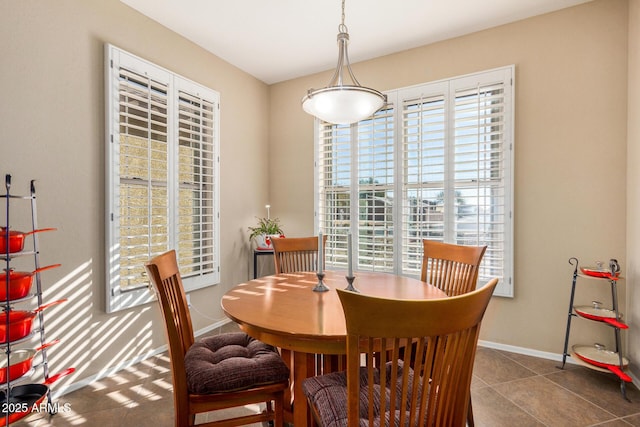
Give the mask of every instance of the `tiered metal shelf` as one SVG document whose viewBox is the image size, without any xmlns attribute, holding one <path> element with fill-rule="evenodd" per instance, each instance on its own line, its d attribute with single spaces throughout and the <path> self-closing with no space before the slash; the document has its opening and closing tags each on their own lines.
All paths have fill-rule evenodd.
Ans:
<svg viewBox="0 0 640 427">
<path fill-rule="evenodd" d="M 572 257 L 568 261 L 574 267 L 568 313 L 564 346 L 561 369 L 563 369 L 568 356 L 572 357 L 577 363 L 590 369 L 615 374 L 620 380 L 620 387 L 622 396 L 629 401 L 626 392 L 626 382 L 632 382 L 632 378 L 625 372 L 628 367 L 628 359 L 624 357 L 621 345 L 621 330 L 629 328 L 624 322 L 618 307 L 617 284 L 620 279 L 620 267 L 615 259 L 610 260 L 608 269 L 601 266 L 594 268 L 579 268 L 578 258 Z M 573 317 L 579 317 L 592 322 L 597 322 L 611 328 L 614 334 L 615 344 L 615 351 L 607 350 L 605 346 L 598 343 L 587 345 L 573 345 L 569 352 L 569 342 L 571 326 Z M 593 301 L 591 305 L 575 306 L 574 301 L 578 278 L 599 281 L 604 284 L 609 283 L 611 291 L 611 308 L 605 308 L 600 301 Z"/>
<path fill-rule="evenodd" d="M 58 341 L 47 342 L 44 309 L 52 305 L 64 302 L 64 300 L 43 304 L 41 272 L 60 265 L 40 266 L 39 232 L 51 231 L 55 229 L 38 229 L 36 195 L 34 181 L 30 183 L 29 195 L 11 195 L 11 175 L 5 175 L 5 194 L 0 194 L 0 199 L 5 201 L 5 222 L 0 228 L 0 258 L 5 265 L 0 284 L 2 288 L 0 303 L 4 313 L 0 317 L 0 346 L 5 354 L 0 366 L 0 418 L 6 426 L 25 417 L 34 411 L 44 407 L 52 416 L 57 410 L 52 401 L 49 385 L 62 376 L 73 372 L 72 368 L 56 375 L 50 376 L 47 349 Z M 13 210 L 13 204 L 26 203 L 31 218 L 24 218 L 23 214 L 19 219 L 25 223 L 30 220 L 30 230 L 25 232 L 15 230 L 11 227 Z M 17 272 L 13 267 L 17 258 L 27 258 L 26 263 L 33 263 L 34 268 L 32 272 Z M 16 306 L 34 300 L 38 308 L 29 310 L 16 308 Z M 24 343 L 33 341 L 39 341 L 39 346 L 34 349 L 18 348 Z M 28 382 L 40 370 L 43 378 L 42 383 L 32 383 Z"/>
</svg>

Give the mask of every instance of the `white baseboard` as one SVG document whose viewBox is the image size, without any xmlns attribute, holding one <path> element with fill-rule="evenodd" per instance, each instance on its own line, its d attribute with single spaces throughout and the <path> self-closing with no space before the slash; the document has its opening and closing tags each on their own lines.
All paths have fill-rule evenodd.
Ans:
<svg viewBox="0 0 640 427">
<path fill-rule="evenodd" d="M 527 348 L 509 345 L 487 341 L 479 340 L 478 345 L 482 347 L 506 351 L 514 353 L 526 355 L 539 358 L 557 361 L 562 361 L 562 354 L 558 353 L 553 353 L 540 351 Z M 567 357 L 567 362 L 575 364 L 576 362 Z"/>
<path fill-rule="evenodd" d="M 114 366 L 105 368 L 95 374 L 66 385 L 61 387 L 56 386 L 52 392 L 52 397 L 56 398 L 80 389 L 89 385 L 94 382 L 110 376 L 122 370 L 139 363 L 147 359 L 167 351 L 168 345 L 164 345 L 148 352 Z M 213 324 L 194 332 L 196 337 L 206 334 L 231 322 L 231 319 L 223 319 Z"/>
</svg>

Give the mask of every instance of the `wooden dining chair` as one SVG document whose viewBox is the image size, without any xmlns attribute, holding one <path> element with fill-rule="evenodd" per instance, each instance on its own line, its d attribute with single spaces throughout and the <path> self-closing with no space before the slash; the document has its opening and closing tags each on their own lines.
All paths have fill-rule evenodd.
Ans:
<svg viewBox="0 0 640 427">
<path fill-rule="evenodd" d="M 421 281 L 429 283 L 444 291 L 448 296 L 457 296 L 476 289 L 480 263 L 488 246 L 466 246 L 446 243 L 425 239 L 423 239 L 423 257 L 421 275 Z M 474 427 L 474 423 L 472 406 L 470 400 L 468 414 L 468 427 Z"/>
<path fill-rule="evenodd" d="M 276 274 L 300 271 L 316 271 L 318 259 L 318 236 L 311 237 L 285 238 L 272 239 L 272 243 L 274 251 L 274 262 Z M 323 253 L 326 245 L 327 236 L 323 235 Z"/>
<path fill-rule="evenodd" d="M 272 239 L 272 243 L 274 251 L 274 258 L 275 274 L 300 272 L 317 271 L 318 265 L 318 236 L 307 237 L 283 238 Z M 342 366 L 341 358 L 335 355 L 315 355 L 313 363 L 307 369 L 317 372 L 321 372 L 334 369 L 338 366 Z M 279 348 L 282 357 L 289 366 L 293 366 L 293 354 L 289 349 Z M 327 236 L 323 234 L 323 256 L 325 251 Z"/>
<path fill-rule="evenodd" d="M 156 294 L 164 320 L 172 372 L 175 419 L 175 427 L 195 426 L 195 414 L 259 403 L 266 403 L 266 410 L 260 413 L 200 424 L 202 426 L 235 426 L 273 420 L 276 426 L 283 426 L 284 391 L 289 387 L 289 369 L 274 348 L 241 332 L 220 334 L 195 342 L 190 314 L 177 263 L 175 251 L 171 250 L 150 260 L 145 266 Z"/>
<path fill-rule="evenodd" d="M 476 288 L 480 264 L 487 247 L 483 246 L 467 246 L 444 243 L 426 239 L 423 242 L 423 257 L 421 275 L 421 280 L 437 287 L 442 290 L 450 296 L 456 296 L 470 291 Z"/>
<path fill-rule="evenodd" d="M 303 388 L 315 420 L 322 426 L 420 426 L 463 427 L 466 423 L 473 367 L 481 322 L 498 280 L 493 279 L 480 289 L 455 297 L 427 300 L 401 300 L 380 298 L 339 289 L 337 290 L 345 314 L 347 334 L 347 372 L 337 372 L 305 379 Z M 412 370 L 409 362 L 414 351 L 418 353 L 414 360 L 422 360 L 421 365 Z M 415 341 L 419 344 L 415 348 L 407 344 Z M 404 351 L 403 359 L 399 357 L 402 347 Z M 378 365 L 376 354 L 381 354 Z"/>
</svg>

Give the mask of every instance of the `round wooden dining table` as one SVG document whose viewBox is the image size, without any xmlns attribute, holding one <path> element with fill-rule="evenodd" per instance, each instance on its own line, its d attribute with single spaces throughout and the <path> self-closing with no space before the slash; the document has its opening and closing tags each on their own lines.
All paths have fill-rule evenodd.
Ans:
<svg viewBox="0 0 640 427">
<path fill-rule="evenodd" d="M 280 348 L 284 359 L 291 369 L 292 395 L 288 397 L 286 406 L 293 406 L 293 414 L 287 417 L 296 427 L 305 426 L 309 422 L 306 400 L 301 387 L 302 380 L 311 376 L 343 368 L 340 357 L 327 357 L 327 355 L 344 355 L 346 351 L 346 330 L 344 314 L 336 290 L 348 286 L 344 271 L 324 271 L 324 282 L 330 289 L 325 292 L 316 292 L 312 290 L 319 280 L 315 272 L 285 273 L 258 278 L 235 286 L 224 295 L 221 302 L 223 311 L 247 334 L 264 342 Z M 356 272 L 353 286 L 363 294 L 396 299 L 428 299 L 445 298 L 446 294 L 434 286 L 416 279 L 384 273 Z"/>
</svg>

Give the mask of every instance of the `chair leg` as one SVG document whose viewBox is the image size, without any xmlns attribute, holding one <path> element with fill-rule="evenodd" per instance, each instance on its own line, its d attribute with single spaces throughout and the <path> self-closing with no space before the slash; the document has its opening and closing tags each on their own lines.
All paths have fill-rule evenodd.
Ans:
<svg viewBox="0 0 640 427">
<path fill-rule="evenodd" d="M 284 392 L 277 394 L 275 401 L 275 427 L 284 427 Z"/>
<path fill-rule="evenodd" d="M 471 396 L 469 396 L 469 402 L 467 416 L 467 426 L 470 427 L 474 427 L 474 420 L 473 416 L 472 405 Z"/>
</svg>

